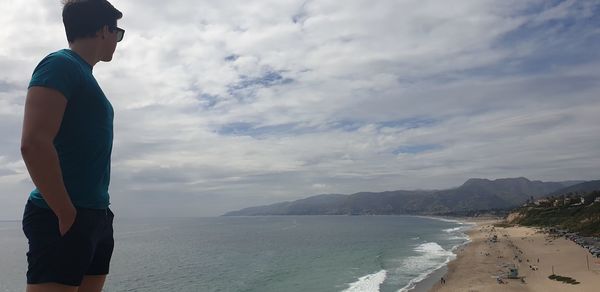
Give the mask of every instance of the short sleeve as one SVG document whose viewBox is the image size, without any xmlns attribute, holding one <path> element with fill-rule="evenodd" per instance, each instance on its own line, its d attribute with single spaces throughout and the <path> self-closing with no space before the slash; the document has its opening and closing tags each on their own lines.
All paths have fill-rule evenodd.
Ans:
<svg viewBox="0 0 600 292">
<path fill-rule="evenodd" d="M 50 88 L 54 89 L 60 92 L 65 96 L 67 100 L 71 100 L 80 84 L 81 76 L 76 64 L 71 60 L 63 56 L 52 54 L 42 60 L 35 69 L 28 87 L 38 86 Z"/>
</svg>

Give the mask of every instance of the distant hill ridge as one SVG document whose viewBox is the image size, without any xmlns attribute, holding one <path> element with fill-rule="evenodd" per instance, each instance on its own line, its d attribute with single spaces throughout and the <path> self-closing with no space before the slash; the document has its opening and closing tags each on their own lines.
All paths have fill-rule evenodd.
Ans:
<svg viewBox="0 0 600 292">
<path fill-rule="evenodd" d="M 573 187 L 583 181 L 553 182 L 532 181 L 523 177 L 517 178 L 506 178 L 493 180 L 478 178 L 469 179 L 462 185 L 456 188 L 441 190 L 402 190 L 382 192 L 361 192 L 349 195 L 335 194 L 326 194 L 313 196 L 300 200 L 284 202 L 263 206 L 252 207 L 226 213 L 224 216 L 292 215 L 381 215 L 404 214 L 445 214 L 455 212 L 500 209 L 509 209 L 520 205 L 530 198 L 540 198 L 558 192 L 569 187 Z"/>
<path fill-rule="evenodd" d="M 569 186 L 565 188 L 552 193 L 549 195 L 553 196 L 577 192 L 575 193 L 584 192 L 588 192 L 593 191 L 600 190 L 600 180 L 591 180 L 593 181 L 582 182 Z"/>
</svg>

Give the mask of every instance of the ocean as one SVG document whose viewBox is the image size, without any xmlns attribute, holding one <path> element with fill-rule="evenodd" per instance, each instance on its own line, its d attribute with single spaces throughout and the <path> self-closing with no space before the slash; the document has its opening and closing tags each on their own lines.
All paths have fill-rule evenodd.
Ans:
<svg viewBox="0 0 600 292">
<path fill-rule="evenodd" d="M 117 215 L 115 222 L 115 249 L 108 278 L 104 291 L 117 292 L 125 291 L 264 292 L 393 292 L 408 291 L 419 281 L 454 258 L 453 250 L 469 240 L 463 232 L 471 225 L 451 220 L 410 216 L 290 216 L 141 219 L 121 218 Z M 20 221 L 0 221 L 0 291 L 24 291 L 26 264 L 26 239 L 22 233 Z"/>
</svg>

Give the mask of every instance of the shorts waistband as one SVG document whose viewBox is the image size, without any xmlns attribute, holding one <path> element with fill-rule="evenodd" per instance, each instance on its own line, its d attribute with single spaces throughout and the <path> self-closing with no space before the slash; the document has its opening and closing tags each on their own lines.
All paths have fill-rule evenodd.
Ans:
<svg viewBox="0 0 600 292">
<path fill-rule="evenodd" d="M 112 214 L 112 209 L 111 211 L 109 207 L 101 209 L 91 208 L 86 208 L 75 206 L 75 207 L 78 212 L 82 212 L 90 214 L 94 214 L 107 216 L 111 214 Z M 36 204 L 31 200 L 27 200 L 27 204 L 34 208 L 46 210 L 50 212 L 54 212 L 49 208 L 41 207 Z"/>
<path fill-rule="evenodd" d="M 77 211 L 81 211 L 83 212 L 95 214 L 102 215 L 108 215 L 112 212 L 111 211 L 108 207 L 103 209 L 86 208 L 76 207 Z"/>
</svg>

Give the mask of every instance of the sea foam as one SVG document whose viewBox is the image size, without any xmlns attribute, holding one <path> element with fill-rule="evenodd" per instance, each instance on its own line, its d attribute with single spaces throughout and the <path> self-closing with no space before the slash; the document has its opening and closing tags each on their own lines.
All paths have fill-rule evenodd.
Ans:
<svg viewBox="0 0 600 292">
<path fill-rule="evenodd" d="M 356 282 L 349 284 L 351 286 L 342 292 L 379 292 L 379 286 L 384 282 L 386 278 L 387 272 L 386 270 L 381 270 L 381 271 L 361 277 Z"/>
<path fill-rule="evenodd" d="M 415 217 L 434 220 L 445 222 L 459 224 L 459 225 L 470 224 L 468 223 L 458 219 L 450 219 L 441 217 L 429 216 L 413 216 Z"/>
<path fill-rule="evenodd" d="M 451 228 L 445 229 L 442 231 L 449 233 L 455 232 L 461 230 L 461 227 L 454 227 L 456 228 Z"/>
<path fill-rule="evenodd" d="M 453 228 L 444 229 L 443 231 L 450 234 L 451 236 L 447 239 L 451 240 L 455 240 L 468 241 L 470 237 L 464 232 L 467 230 L 472 227 L 469 225 L 464 225 L 466 226 L 462 226 Z"/>
<path fill-rule="evenodd" d="M 428 258 L 432 256 L 430 255 L 439 256 L 445 256 L 450 255 L 453 253 L 447 251 L 438 244 L 435 242 L 428 242 L 418 245 L 414 250 L 418 252 L 424 253 L 423 258 Z"/>
<path fill-rule="evenodd" d="M 428 242 L 419 245 L 414 248 L 416 252 L 420 253 L 420 255 L 408 257 L 404 262 L 403 265 L 405 269 L 414 271 L 417 275 L 416 277 L 410 280 L 408 284 L 399 290 L 397 292 L 405 292 L 414 288 L 417 283 L 423 280 L 432 273 L 446 264 L 455 257 L 455 254 L 446 250 L 437 243 L 435 242 Z"/>
</svg>

